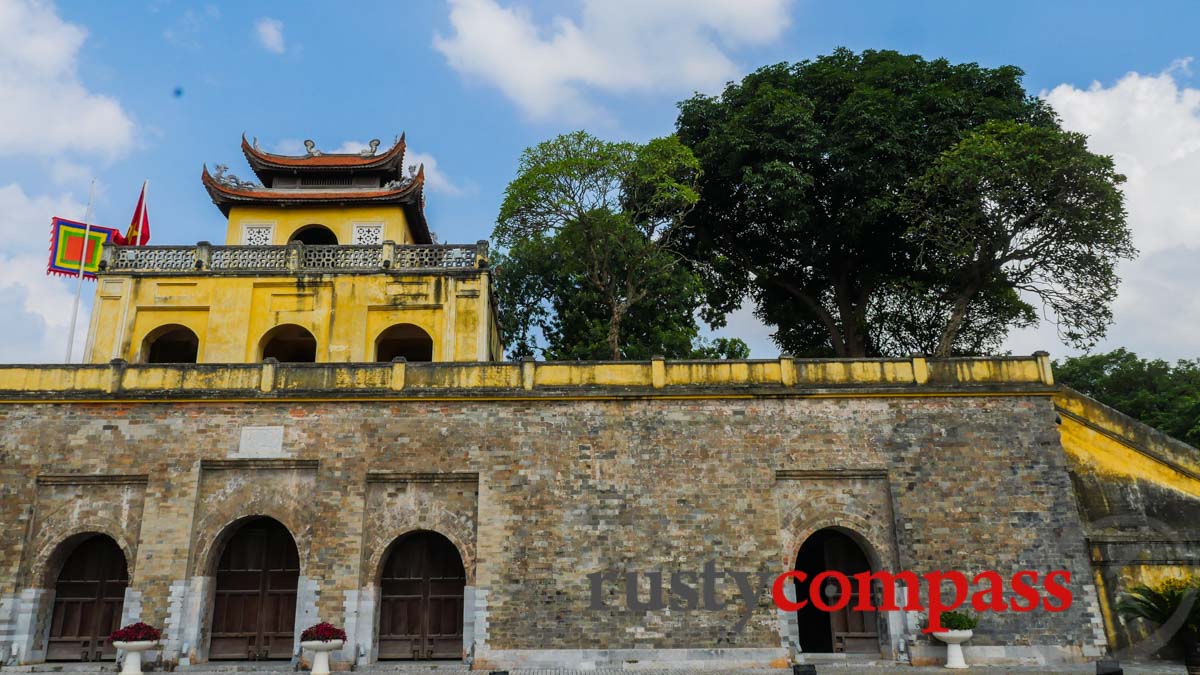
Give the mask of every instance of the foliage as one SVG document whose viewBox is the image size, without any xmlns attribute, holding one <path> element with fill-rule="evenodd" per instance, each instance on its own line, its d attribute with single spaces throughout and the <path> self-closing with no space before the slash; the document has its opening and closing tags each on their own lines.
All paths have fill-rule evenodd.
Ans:
<svg viewBox="0 0 1200 675">
<path fill-rule="evenodd" d="M 1200 359 L 1180 360 L 1173 366 L 1166 361 L 1139 359 L 1136 354 L 1122 348 L 1108 353 L 1068 358 L 1053 365 L 1055 376 L 1058 381 L 1190 445 L 1200 448 Z"/>
<path fill-rule="evenodd" d="M 110 641 L 118 642 L 158 641 L 161 636 L 161 630 L 142 622 L 137 622 L 116 630 L 111 633 L 109 637 Z"/>
<path fill-rule="evenodd" d="M 518 358 L 540 351 L 549 359 L 608 359 L 693 356 L 698 351 L 718 353 L 697 343 L 696 311 L 704 298 L 698 276 L 684 265 L 674 246 L 684 217 L 697 203 L 698 162 L 673 136 L 643 144 L 604 142 L 581 131 L 564 135 L 525 150 L 515 179 L 508 185 L 493 236 L 504 251 L 496 257 L 496 293 L 510 354 Z"/>
<path fill-rule="evenodd" d="M 973 302 L 990 290 L 1020 291 L 1039 298 L 1056 317 L 1062 339 L 1080 348 L 1090 347 L 1106 332 L 1119 281 L 1114 270 L 1118 260 L 1132 258 L 1134 254 L 1119 185 L 1125 178 L 1115 172 L 1111 158 L 1089 153 L 1084 135 L 1009 121 L 991 121 L 966 134 L 961 141 L 941 155 L 923 175 L 908 184 L 900 212 L 912 221 L 908 235 L 921 252 L 921 261 L 937 281 L 940 298 L 950 306 L 934 355 L 949 356 Z M 1011 312 L 1030 316 L 1034 310 L 1012 293 Z"/>
<path fill-rule="evenodd" d="M 1010 327 L 1032 324 L 1038 317 L 1016 292 L 1028 283 L 1007 276 L 1010 262 L 962 292 L 962 257 L 922 255 L 918 225 L 931 220 L 913 180 L 923 177 L 930 194 L 940 195 L 955 162 L 940 159 L 976 130 L 991 129 L 992 137 L 1008 127 L 983 127 L 997 120 L 1023 130 L 1047 130 L 1044 147 L 1062 141 L 1056 117 L 1044 102 L 1025 94 L 1019 69 L 1009 66 L 991 69 L 887 51 L 853 52 L 841 49 L 815 60 L 763 67 L 714 97 L 699 95 L 681 103 L 676 133 L 701 161 L 700 204 L 689 214 L 681 242 L 705 284 L 710 322 L 752 299 L 759 317 L 777 328 L 774 339 L 786 352 L 807 356 L 856 356 L 936 350 L 951 320 L 958 322 L 945 353 L 974 353 L 996 348 Z M 1082 338 L 1104 320 L 1078 322 Z M 1104 158 L 1072 156 L 1079 164 L 1103 165 Z M 956 160 L 981 146 L 977 140 L 951 157 Z M 1039 197 L 1063 210 L 1054 193 Z M 995 222 L 1010 224 L 1019 216 L 1009 213 Z M 1020 149 L 998 142 L 1008 152 Z"/>
<path fill-rule="evenodd" d="M 1154 586 L 1137 585 L 1119 597 L 1116 606 L 1118 613 L 1125 619 L 1143 619 L 1160 626 L 1168 624 L 1178 613 L 1184 616 L 1182 628 L 1192 636 L 1200 635 L 1200 595 L 1200 577 L 1169 579 Z"/>
<path fill-rule="evenodd" d="M 750 355 L 749 347 L 743 340 L 736 338 L 718 338 L 708 341 L 701 338 L 696 340 L 689 358 L 696 359 L 748 359 Z"/>
<path fill-rule="evenodd" d="M 320 641 L 343 640 L 347 637 L 345 631 L 327 622 L 324 622 L 311 626 L 303 631 L 301 635 L 301 641 Z"/>
<path fill-rule="evenodd" d="M 972 630 L 978 625 L 978 621 L 977 617 L 966 612 L 950 611 L 942 614 L 940 620 L 942 626 L 947 630 Z"/>
</svg>

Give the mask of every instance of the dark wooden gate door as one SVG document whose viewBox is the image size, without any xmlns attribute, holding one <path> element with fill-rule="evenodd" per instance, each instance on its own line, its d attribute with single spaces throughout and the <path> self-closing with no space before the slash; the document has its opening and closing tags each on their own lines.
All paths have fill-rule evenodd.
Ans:
<svg viewBox="0 0 1200 675">
<path fill-rule="evenodd" d="M 275 520 L 263 518 L 248 522 L 239 529 L 228 543 L 218 563 L 209 658 L 214 659 L 289 659 L 293 654 L 297 583 L 299 574 L 298 556 L 294 541 L 286 528 Z"/>
<path fill-rule="evenodd" d="M 381 599 L 379 641 L 379 659 L 461 659 L 463 654 L 463 603 L 465 580 L 465 569 L 456 547 L 444 537 L 432 532 L 418 532 L 406 537 L 395 546 L 384 566 L 381 581 Z"/>
<path fill-rule="evenodd" d="M 879 653 L 876 611 L 857 611 L 853 609 L 859 602 L 857 583 L 850 583 L 850 601 L 844 609 L 830 613 L 834 653 Z M 854 574 L 871 571 L 865 555 L 855 542 L 846 536 L 836 532 L 826 542 L 824 549 L 826 569 L 839 571 L 852 578 Z"/>
<path fill-rule="evenodd" d="M 101 534 L 86 540 L 77 546 L 67 559 L 56 583 L 46 660 L 92 661 L 115 658 L 115 650 L 106 638 L 112 631 L 119 628 L 125 590 L 128 584 L 127 567 L 124 554 L 112 539 Z"/>
<path fill-rule="evenodd" d="M 850 583 L 850 600 L 844 609 L 831 612 L 823 612 L 810 602 L 797 612 L 802 650 L 806 652 L 865 653 L 880 653 L 876 611 L 856 611 L 852 608 L 858 603 L 857 583 Z M 866 555 L 853 539 L 841 532 L 833 529 L 822 529 L 812 534 L 804 543 L 798 553 L 796 568 L 807 575 L 805 583 L 796 585 L 797 598 L 808 598 L 811 593 L 819 593 L 830 606 L 838 604 L 840 589 L 839 585 L 831 581 L 826 581 L 823 588 L 812 589 L 809 584 L 823 571 L 837 571 L 851 577 L 855 574 L 871 570 Z"/>
</svg>

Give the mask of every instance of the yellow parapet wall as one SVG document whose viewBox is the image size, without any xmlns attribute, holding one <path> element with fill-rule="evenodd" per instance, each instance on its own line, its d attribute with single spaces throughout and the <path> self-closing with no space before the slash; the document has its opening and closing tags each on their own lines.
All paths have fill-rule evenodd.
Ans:
<svg viewBox="0 0 1200 675">
<path fill-rule="evenodd" d="M 1120 650 L 1145 637 L 1145 626 L 1122 622 L 1115 612 L 1115 603 L 1122 593 L 1137 585 L 1154 585 L 1168 579 L 1200 574 L 1200 464 L 1200 451 L 1172 438 L 1064 386 L 1053 398 L 1060 420 L 1060 437 L 1066 454 L 1085 531 L 1109 647 Z"/>
<path fill-rule="evenodd" d="M 1068 388 L 1063 388 L 1055 397 L 1055 404 L 1061 418 L 1060 432 L 1064 449 L 1070 457 L 1100 474 L 1124 481 L 1143 480 L 1200 498 L 1200 452 L 1118 412 Z"/>
<path fill-rule="evenodd" d="M 862 396 L 869 388 L 885 394 L 929 395 L 939 393 L 1037 393 L 1048 395 L 1054 392 L 1044 354 L 1030 357 L 929 360 L 924 358 L 841 360 L 779 358 L 771 360 L 715 361 L 543 362 L 281 364 L 270 361 L 260 364 L 128 364 L 122 361 L 93 366 L 0 366 L 0 398 L 15 399 L 120 395 L 127 398 L 202 397 L 211 398 L 275 395 L 418 395 L 437 394 L 471 397 L 490 392 L 511 395 L 533 390 L 584 395 L 602 389 L 608 394 L 624 391 L 675 395 L 695 390 L 721 389 L 723 395 L 781 392 L 802 388 L 814 394 L 853 390 Z"/>
</svg>

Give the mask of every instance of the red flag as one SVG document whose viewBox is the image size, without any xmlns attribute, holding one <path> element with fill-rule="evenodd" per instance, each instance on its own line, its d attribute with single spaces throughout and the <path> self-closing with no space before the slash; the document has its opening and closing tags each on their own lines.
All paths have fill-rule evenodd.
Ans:
<svg viewBox="0 0 1200 675">
<path fill-rule="evenodd" d="M 147 211 L 146 198 L 148 180 L 143 185 L 129 229 L 125 235 L 116 234 L 113 239 L 118 245 L 137 246 L 146 246 L 150 238 L 150 228 Z"/>
</svg>

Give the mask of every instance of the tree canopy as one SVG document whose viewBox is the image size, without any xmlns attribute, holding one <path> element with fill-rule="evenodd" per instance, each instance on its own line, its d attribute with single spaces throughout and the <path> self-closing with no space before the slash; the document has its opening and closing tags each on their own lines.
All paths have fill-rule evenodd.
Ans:
<svg viewBox="0 0 1200 675">
<path fill-rule="evenodd" d="M 1084 135 L 1009 121 L 992 121 L 979 127 L 937 158 L 924 174 L 909 183 L 900 211 L 911 219 L 910 240 L 919 248 L 918 262 L 948 308 L 934 355 L 950 355 L 970 310 L 981 298 L 1010 289 L 1038 298 L 1057 317 L 1060 337 L 1077 347 L 1091 347 L 1111 322 L 1111 306 L 1117 291 L 1116 262 L 1134 256 L 1121 192 L 1116 188 L 1125 178 L 1115 172 L 1111 158 L 1088 152 Z M 1004 311 L 1029 317 L 1034 309 L 1012 293 L 1013 304 Z"/>
<path fill-rule="evenodd" d="M 496 290 L 506 340 L 513 357 L 531 356 L 538 352 L 551 359 L 600 359 L 647 358 L 655 355 L 707 358 L 746 356 L 748 350 L 740 340 L 701 341 L 695 315 L 704 297 L 698 276 L 684 264 L 674 247 L 684 218 L 700 198 L 695 188 L 699 170 L 695 156 L 672 136 L 642 144 L 605 142 L 581 131 L 559 136 L 524 151 L 516 177 L 508 186 L 492 238 L 505 250 L 496 257 Z"/>
<path fill-rule="evenodd" d="M 1061 132 L 1052 109 L 1024 92 L 1018 67 L 987 68 L 884 51 L 853 52 L 841 49 L 815 60 L 764 67 L 714 97 L 698 95 L 681 103 L 676 133 L 700 160 L 699 201 L 687 214 L 680 242 L 704 282 L 710 322 L 750 300 L 780 346 L 797 355 L 863 356 L 917 351 L 941 354 L 977 353 L 998 347 L 1010 327 L 1035 323 L 1038 315 L 1021 293 L 1039 295 L 1071 340 L 1084 345 L 1104 332 L 1115 285 L 1114 259 L 1131 255 L 1117 175 L 1108 159 L 1088 153 L 1082 137 Z"/>
<path fill-rule="evenodd" d="M 1072 357 L 1053 364 L 1055 380 L 1195 447 L 1200 447 L 1200 359 L 1180 360 L 1173 365 L 1166 361 L 1141 359 L 1134 353 L 1121 348 L 1110 353 Z"/>
</svg>

